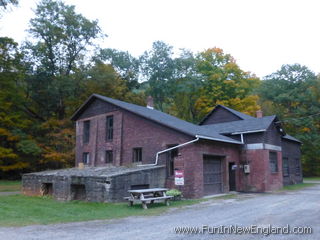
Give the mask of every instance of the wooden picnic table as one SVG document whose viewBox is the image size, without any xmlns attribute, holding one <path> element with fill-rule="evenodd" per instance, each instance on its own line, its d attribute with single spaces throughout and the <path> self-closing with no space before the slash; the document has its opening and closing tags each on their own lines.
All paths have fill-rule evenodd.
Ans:
<svg viewBox="0 0 320 240">
<path fill-rule="evenodd" d="M 143 189 L 129 190 L 128 192 L 130 193 L 130 197 L 125 197 L 125 199 L 129 201 L 129 205 L 131 206 L 136 202 L 141 202 L 144 209 L 147 209 L 147 203 L 154 203 L 154 201 L 163 200 L 168 207 L 169 203 L 169 200 L 173 197 L 171 196 L 167 196 L 166 193 L 168 189 L 166 188 L 152 188 L 148 189 Z"/>
</svg>

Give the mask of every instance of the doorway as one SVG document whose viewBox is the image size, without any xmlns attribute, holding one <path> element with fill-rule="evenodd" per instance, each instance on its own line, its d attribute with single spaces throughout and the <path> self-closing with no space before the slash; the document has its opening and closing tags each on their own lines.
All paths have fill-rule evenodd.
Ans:
<svg viewBox="0 0 320 240">
<path fill-rule="evenodd" d="M 204 195 L 208 195 L 220 193 L 222 192 L 222 158 L 219 156 L 204 155 L 203 160 L 203 177 L 204 191 Z"/>
<path fill-rule="evenodd" d="M 236 191 L 236 173 L 235 175 L 236 170 L 234 166 L 235 166 L 235 163 L 229 163 L 229 191 Z"/>
</svg>

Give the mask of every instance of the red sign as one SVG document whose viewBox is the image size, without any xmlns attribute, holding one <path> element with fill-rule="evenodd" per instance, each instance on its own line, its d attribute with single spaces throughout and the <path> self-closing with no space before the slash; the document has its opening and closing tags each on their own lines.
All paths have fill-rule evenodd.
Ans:
<svg viewBox="0 0 320 240">
<path fill-rule="evenodd" d="M 184 171 L 182 170 L 175 170 L 175 178 L 184 178 Z"/>
</svg>

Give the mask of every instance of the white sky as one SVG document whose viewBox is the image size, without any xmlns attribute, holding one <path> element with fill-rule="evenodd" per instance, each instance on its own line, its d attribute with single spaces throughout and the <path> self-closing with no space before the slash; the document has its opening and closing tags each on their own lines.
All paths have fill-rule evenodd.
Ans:
<svg viewBox="0 0 320 240">
<path fill-rule="evenodd" d="M 213 47 L 219 47 L 234 57 L 243 70 L 252 72 L 261 77 L 276 71 L 284 64 L 299 63 L 308 67 L 316 73 L 320 73 L 320 31 L 319 27 L 320 19 L 320 0 L 160 0 L 65 0 L 69 4 L 76 5 L 76 11 L 91 19 L 98 19 L 102 29 L 109 37 L 104 40 L 102 47 L 115 48 L 128 51 L 135 56 L 142 54 L 145 50 L 150 49 L 153 41 L 161 40 L 177 48 L 187 48 L 196 52 Z M 35 8 L 37 0 L 20 0 L 20 6 L 4 16 L 0 19 L 0 36 L 8 36 L 14 38 L 19 43 L 25 39 L 29 20 L 33 15 L 31 8 Z"/>
</svg>

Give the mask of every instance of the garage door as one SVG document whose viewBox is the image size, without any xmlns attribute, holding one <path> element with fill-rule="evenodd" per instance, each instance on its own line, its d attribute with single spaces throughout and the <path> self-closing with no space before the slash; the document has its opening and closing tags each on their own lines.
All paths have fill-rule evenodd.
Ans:
<svg viewBox="0 0 320 240">
<path fill-rule="evenodd" d="M 213 156 L 204 156 L 203 170 L 204 182 L 204 194 L 207 195 L 219 193 L 223 192 L 222 191 L 222 172 L 221 161 L 221 157 Z"/>
</svg>

